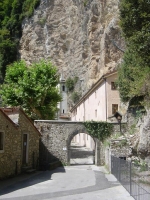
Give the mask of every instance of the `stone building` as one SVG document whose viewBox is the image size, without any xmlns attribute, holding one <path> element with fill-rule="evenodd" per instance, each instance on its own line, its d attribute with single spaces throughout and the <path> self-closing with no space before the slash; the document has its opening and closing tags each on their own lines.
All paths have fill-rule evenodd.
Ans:
<svg viewBox="0 0 150 200">
<path fill-rule="evenodd" d="M 0 179 L 1 179 L 15 175 L 21 173 L 24 167 L 25 168 L 36 168 L 39 156 L 39 143 L 40 133 L 36 128 L 32 122 L 21 108 L 0 108 Z"/>
</svg>

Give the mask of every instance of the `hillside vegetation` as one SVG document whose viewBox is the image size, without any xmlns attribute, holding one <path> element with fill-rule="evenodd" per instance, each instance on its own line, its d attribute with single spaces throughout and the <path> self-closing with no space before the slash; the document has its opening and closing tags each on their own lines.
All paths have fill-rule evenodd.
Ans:
<svg viewBox="0 0 150 200">
<path fill-rule="evenodd" d="M 39 5 L 40 1 L 41 0 L 1 0 L 0 3 L 0 81 L 2 82 L 4 78 L 6 69 L 6 66 L 15 61 L 19 55 L 17 55 L 17 50 L 22 31 L 21 27 L 22 21 L 25 17 L 29 17 L 33 14 L 34 8 L 35 8 Z"/>
<path fill-rule="evenodd" d="M 121 98 L 123 102 L 127 102 L 132 100 L 132 103 L 137 105 L 142 104 L 148 106 L 150 103 L 150 45 L 150 0 L 121 0 L 120 9 L 120 23 L 126 43 L 126 51 L 124 55 L 122 64 L 119 68 L 119 75 L 118 82 Z"/>
</svg>

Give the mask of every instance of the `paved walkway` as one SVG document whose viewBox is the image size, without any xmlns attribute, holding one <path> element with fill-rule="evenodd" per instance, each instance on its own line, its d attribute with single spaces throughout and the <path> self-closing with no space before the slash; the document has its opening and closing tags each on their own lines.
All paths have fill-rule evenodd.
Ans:
<svg viewBox="0 0 150 200">
<path fill-rule="evenodd" d="M 89 148 L 82 146 L 79 145 L 75 143 L 72 143 L 71 146 L 71 156 L 70 163 L 71 165 L 75 165 L 82 164 L 82 165 L 89 164 L 93 164 L 94 160 L 93 150 L 92 150 Z"/>
<path fill-rule="evenodd" d="M 26 176 L 21 176 L 6 181 L 0 182 L 0 200 L 134 200 L 129 194 L 117 181 L 114 176 L 110 174 L 106 174 L 104 167 L 98 167 L 94 165 L 80 165 L 76 166 L 70 166 L 57 168 L 56 170 L 50 171 L 38 172 L 34 174 Z"/>
<path fill-rule="evenodd" d="M 71 166 L 57 168 L 56 170 L 50 171 L 40 171 L 33 174 L 26 174 L 4 181 L 0 181 L 0 200 L 134 200 L 125 189 L 118 182 L 114 176 L 108 173 L 104 167 L 100 167 L 92 165 L 93 161 L 93 153 L 91 150 L 84 147 L 80 147 L 75 144 L 72 147 Z"/>
</svg>

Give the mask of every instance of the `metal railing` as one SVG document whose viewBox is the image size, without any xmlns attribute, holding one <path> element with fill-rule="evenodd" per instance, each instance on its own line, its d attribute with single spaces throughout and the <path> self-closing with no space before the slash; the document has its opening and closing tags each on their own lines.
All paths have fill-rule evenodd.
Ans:
<svg viewBox="0 0 150 200">
<path fill-rule="evenodd" d="M 123 159 L 121 159 L 117 157 L 111 156 L 111 172 L 124 187 L 130 194 L 135 200 L 150 200 L 150 193 L 144 189 L 141 185 L 134 180 L 133 180 L 135 177 L 135 169 L 136 169 L 134 165 L 130 162 Z"/>
</svg>

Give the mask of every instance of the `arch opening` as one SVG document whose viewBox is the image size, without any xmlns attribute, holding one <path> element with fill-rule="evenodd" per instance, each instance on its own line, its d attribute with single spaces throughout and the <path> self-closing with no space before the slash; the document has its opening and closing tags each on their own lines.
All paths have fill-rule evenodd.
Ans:
<svg viewBox="0 0 150 200">
<path fill-rule="evenodd" d="M 70 140 L 69 149 L 69 161 L 70 165 L 91 165 L 95 164 L 95 141 L 91 136 L 86 133 L 82 132 L 80 132 L 78 133 L 73 135 Z"/>
</svg>

